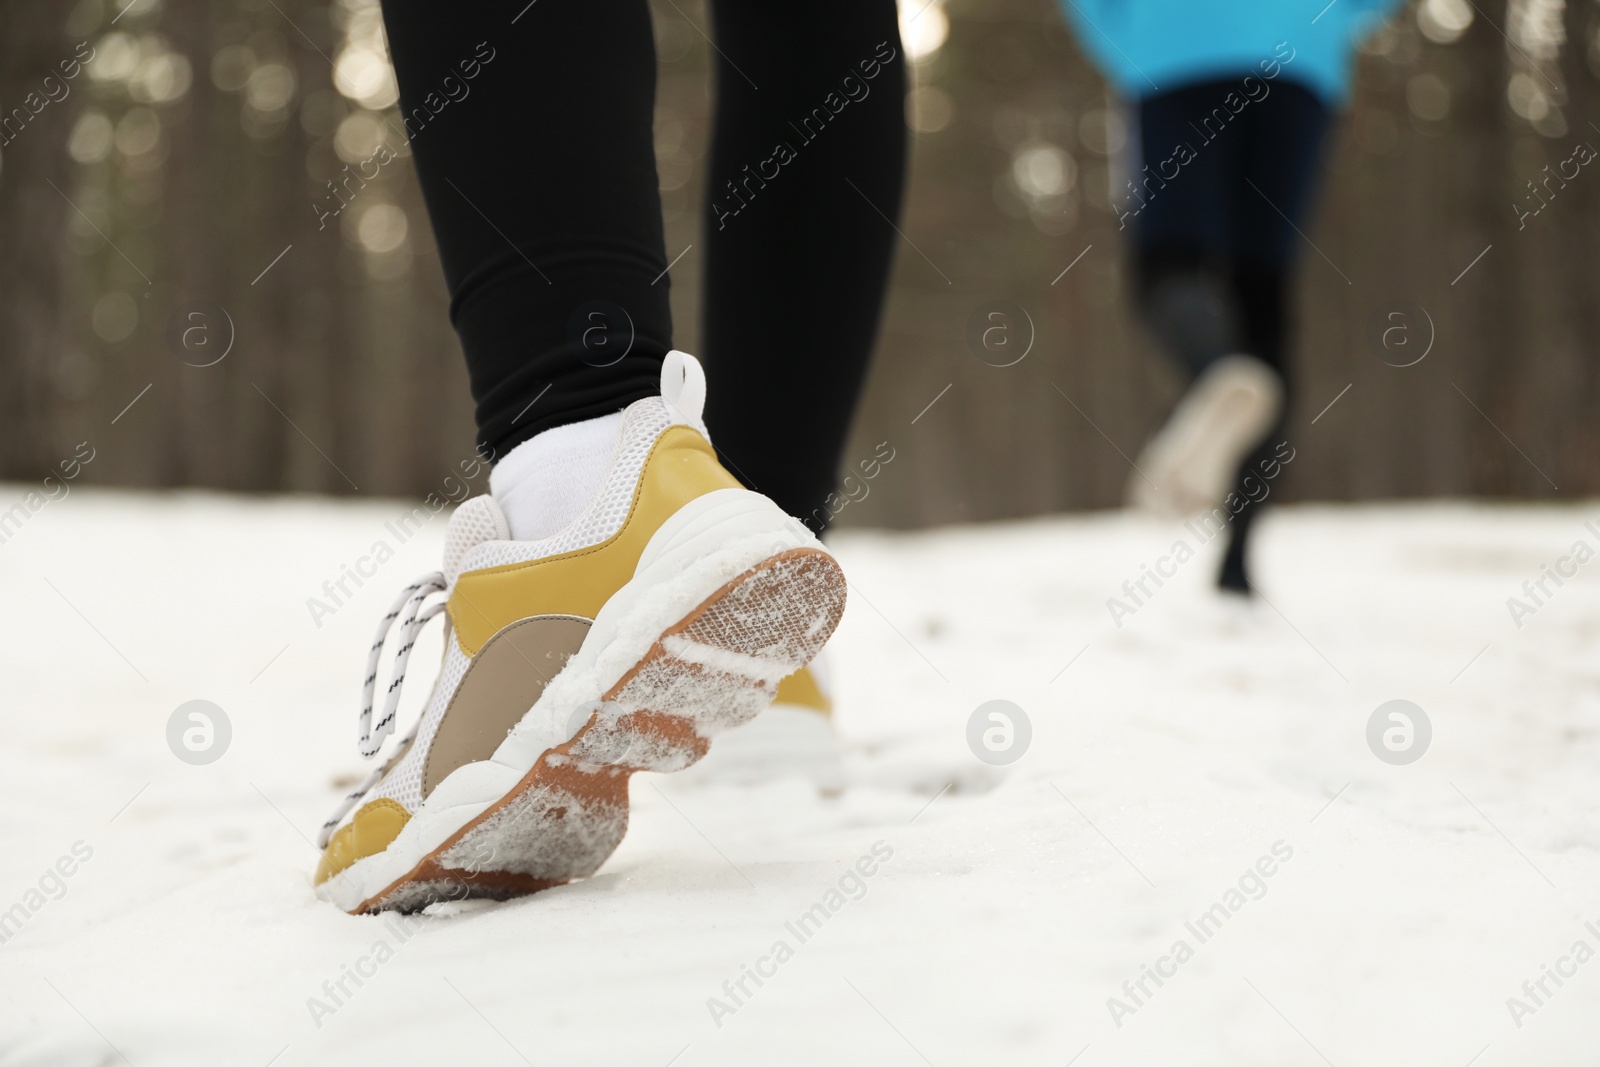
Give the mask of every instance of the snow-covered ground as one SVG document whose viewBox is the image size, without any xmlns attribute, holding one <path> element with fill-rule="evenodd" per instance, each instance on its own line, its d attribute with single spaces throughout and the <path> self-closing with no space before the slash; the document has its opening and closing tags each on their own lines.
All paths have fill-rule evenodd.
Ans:
<svg viewBox="0 0 1600 1067">
<path fill-rule="evenodd" d="M 835 541 L 853 585 L 846 621 L 830 648 L 852 786 L 830 799 L 793 780 L 750 789 L 636 778 L 632 833 L 596 878 L 529 898 L 404 921 L 342 915 L 311 895 L 314 830 L 362 764 L 354 750 L 359 682 L 371 628 L 397 587 L 437 565 L 443 517 L 402 545 L 389 526 L 405 505 L 81 491 L 32 515 L 0 548 L 6 611 L 0 756 L 0 1062 L 6 1065 L 616 1064 L 1129 1065 L 1593 1065 L 1600 1045 L 1600 800 L 1600 586 L 1584 567 L 1535 605 L 1521 589 L 1583 541 L 1598 549 L 1600 506 L 1281 508 L 1261 528 L 1257 579 L 1270 602 L 1247 608 L 1209 593 L 1215 541 L 1136 606 L 1121 590 L 1192 532 L 1115 514 L 903 535 L 847 534 Z M 972 711 L 993 698 L 1016 702 L 1031 720 L 1032 746 L 1010 767 L 981 763 L 966 743 Z M 1368 749 L 1367 721 L 1379 704 L 1400 697 L 1425 709 L 1434 736 L 1420 762 L 1391 766 Z M 230 718 L 232 742 L 218 762 L 192 767 L 168 749 L 168 717 L 191 699 L 214 701 Z M 307 604 L 382 541 L 396 550 L 351 598 L 315 621 Z M 1506 600 L 1514 595 L 1536 610 L 1515 624 Z M 1110 596 L 1138 609 L 1113 622 Z"/>
</svg>

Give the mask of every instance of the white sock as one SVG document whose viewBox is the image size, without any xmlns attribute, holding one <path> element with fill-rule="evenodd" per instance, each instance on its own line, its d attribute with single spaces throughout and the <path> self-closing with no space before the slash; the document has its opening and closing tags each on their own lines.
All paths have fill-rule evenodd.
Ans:
<svg viewBox="0 0 1600 1067">
<path fill-rule="evenodd" d="M 623 412 L 551 428 L 516 446 L 490 471 L 490 491 L 505 514 L 513 540 L 539 540 L 556 534 L 577 519 L 599 490 L 611 463 Z"/>
</svg>

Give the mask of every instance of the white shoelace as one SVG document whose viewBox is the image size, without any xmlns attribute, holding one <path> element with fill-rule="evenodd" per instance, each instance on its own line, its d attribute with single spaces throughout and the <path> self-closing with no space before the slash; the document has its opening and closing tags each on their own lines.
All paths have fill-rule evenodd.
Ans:
<svg viewBox="0 0 1600 1067">
<path fill-rule="evenodd" d="M 360 722 L 359 751 L 364 759 L 371 759 L 378 755 L 385 739 L 393 733 L 397 711 L 410 654 L 422 628 L 445 609 L 445 602 L 440 601 L 423 608 L 429 596 L 449 588 L 442 572 L 432 572 L 406 587 L 380 622 L 367 662 Z M 382 650 L 395 621 L 403 612 L 407 613 L 401 625 L 383 711 L 375 727 L 372 721 L 377 676 Z M 381 765 L 369 774 L 342 802 L 318 833 L 318 848 L 325 848 L 335 829 L 355 806 L 381 779 L 384 769 Z M 420 726 L 420 721 L 401 741 L 398 750 L 403 750 L 413 741 Z"/>
</svg>

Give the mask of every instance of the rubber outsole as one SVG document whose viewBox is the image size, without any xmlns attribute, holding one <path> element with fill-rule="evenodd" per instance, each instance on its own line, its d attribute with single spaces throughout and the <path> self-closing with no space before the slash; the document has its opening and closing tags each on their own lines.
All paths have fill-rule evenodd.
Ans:
<svg viewBox="0 0 1600 1067">
<path fill-rule="evenodd" d="M 638 771 L 676 772 L 702 758 L 715 734 L 752 719 L 772 701 L 779 680 L 810 661 L 832 633 L 842 615 L 846 593 L 844 575 L 831 555 L 817 548 L 795 548 L 774 555 L 732 579 L 662 633 L 647 653 L 600 698 L 600 705 L 570 740 L 544 752 L 517 785 L 435 848 L 404 875 L 351 909 L 351 914 L 419 910 L 439 901 L 475 898 L 510 899 L 592 875 L 618 847 L 627 829 L 629 779 Z"/>
<path fill-rule="evenodd" d="M 1275 372 L 1251 356 L 1228 356 L 1218 360 L 1196 381 L 1153 440 L 1147 445 L 1129 479 L 1125 496 L 1130 506 L 1172 519 L 1205 512 L 1221 504 L 1238 474 L 1239 465 L 1269 430 L 1282 408 L 1282 386 Z"/>
</svg>

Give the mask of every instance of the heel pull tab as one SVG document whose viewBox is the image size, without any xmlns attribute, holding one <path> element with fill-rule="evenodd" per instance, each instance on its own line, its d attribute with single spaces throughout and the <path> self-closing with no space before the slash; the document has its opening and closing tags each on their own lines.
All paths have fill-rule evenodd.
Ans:
<svg viewBox="0 0 1600 1067">
<path fill-rule="evenodd" d="M 674 422 L 697 427 L 703 426 L 702 416 L 706 393 L 706 379 L 704 371 L 698 360 L 688 353 L 674 349 L 667 354 L 663 363 L 660 382 L 661 396 Z"/>
</svg>

